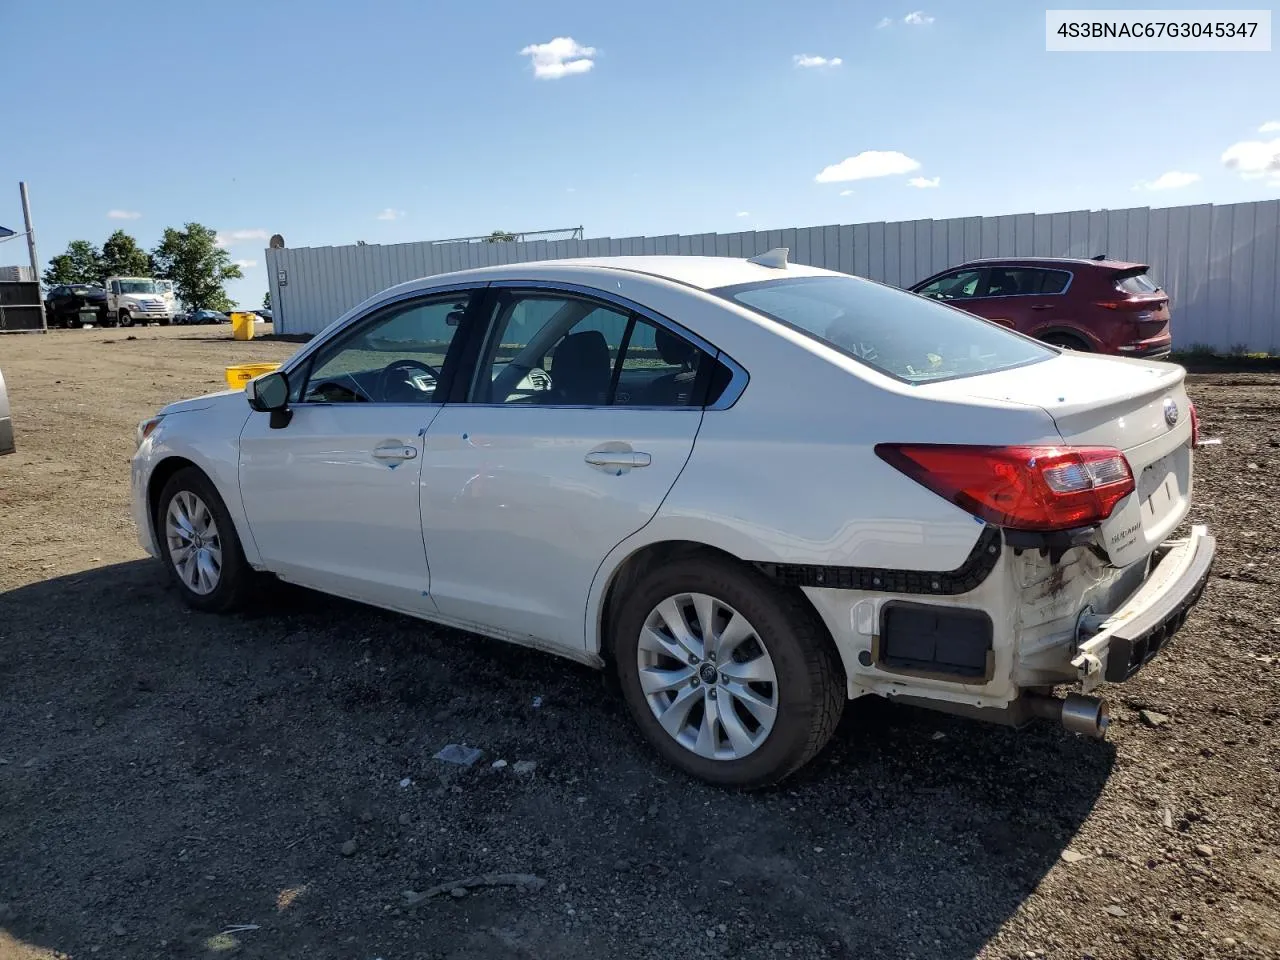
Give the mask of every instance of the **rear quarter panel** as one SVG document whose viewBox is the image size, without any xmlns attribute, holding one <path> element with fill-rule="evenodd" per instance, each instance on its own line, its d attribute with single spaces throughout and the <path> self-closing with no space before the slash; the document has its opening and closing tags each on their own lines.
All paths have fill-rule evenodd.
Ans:
<svg viewBox="0 0 1280 960">
<path fill-rule="evenodd" d="M 786 328 L 765 331 L 751 321 L 735 323 L 723 304 L 724 338 L 717 338 L 711 323 L 689 323 L 698 333 L 728 349 L 750 374 L 750 383 L 733 408 L 706 411 L 690 460 L 651 523 L 615 547 L 600 568 L 589 600 L 588 648 L 598 643 L 599 617 L 611 577 L 626 559 L 644 546 L 667 541 L 693 541 L 715 547 L 746 561 L 876 567 L 921 571 L 951 571 L 963 565 L 984 529 L 981 521 L 897 472 L 874 453 L 879 442 L 1061 443 L 1053 421 L 1041 407 L 1004 400 L 933 399 Z"/>
</svg>

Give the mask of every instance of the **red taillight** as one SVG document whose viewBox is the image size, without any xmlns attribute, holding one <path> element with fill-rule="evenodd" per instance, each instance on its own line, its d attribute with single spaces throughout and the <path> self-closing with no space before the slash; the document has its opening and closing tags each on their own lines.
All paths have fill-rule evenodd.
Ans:
<svg viewBox="0 0 1280 960">
<path fill-rule="evenodd" d="M 1114 448 L 1034 446 L 1001 447 L 934 444 L 880 444 L 875 447 L 877 455 L 919 483 L 985 521 L 1012 529 L 1043 531 L 1064 530 L 1098 523 L 1110 516 L 1117 503 L 1135 489 L 1131 468 L 1122 453 Z"/>
<path fill-rule="evenodd" d="M 1199 436 L 1200 432 L 1198 416 L 1194 403 L 1189 402 L 1189 411 L 1191 423 L 1191 446 L 1193 449 L 1199 446 Z"/>
<path fill-rule="evenodd" d="M 1167 303 L 1167 299 L 1154 299 L 1143 297 L 1119 297 L 1121 298 L 1096 301 L 1093 305 L 1112 310 L 1135 311 L 1158 311 L 1164 308 Z"/>
</svg>

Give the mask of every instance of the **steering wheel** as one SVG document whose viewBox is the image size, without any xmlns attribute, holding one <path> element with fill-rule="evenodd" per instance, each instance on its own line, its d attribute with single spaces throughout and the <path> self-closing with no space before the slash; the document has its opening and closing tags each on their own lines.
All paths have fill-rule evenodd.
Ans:
<svg viewBox="0 0 1280 960">
<path fill-rule="evenodd" d="M 426 392 L 411 386 L 407 379 L 391 380 L 392 375 L 399 371 L 415 369 L 428 373 L 438 384 L 442 376 L 438 369 L 424 362 L 411 358 L 402 358 L 389 363 L 379 374 L 376 394 L 386 402 L 393 402 L 400 398 L 389 395 L 393 389 L 399 395 L 408 396 L 402 392 L 406 390 L 411 392 L 413 400 L 425 399 Z"/>
</svg>

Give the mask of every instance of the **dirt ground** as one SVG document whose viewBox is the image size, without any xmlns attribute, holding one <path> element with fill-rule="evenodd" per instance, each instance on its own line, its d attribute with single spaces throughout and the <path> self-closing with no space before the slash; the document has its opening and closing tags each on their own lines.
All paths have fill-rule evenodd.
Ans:
<svg viewBox="0 0 1280 960">
<path fill-rule="evenodd" d="M 217 389 L 226 363 L 286 358 L 293 344 L 230 341 L 225 328 L 153 329 L 0 337 L 0 364 L 10 389 L 19 453 L 0 460 L 0 960 L 53 957 L 474 958 L 610 957 L 1083 958 L 1280 957 L 1280 614 L 1275 533 L 1280 493 L 1280 376 L 1218 374 L 1192 378 L 1205 435 L 1223 441 L 1198 453 L 1194 516 L 1218 534 L 1220 554 L 1206 595 L 1172 646 L 1133 681 L 1109 688 L 1116 720 L 1108 743 L 1090 743 L 1046 724 L 1017 732 L 874 702 L 851 704 L 836 740 L 809 768 L 774 792 L 740 796 L 691 782 L 657 763 L 597 675 L 566 661 L 284 587 L 268 608 L 235 618 L 196 615 L 180 605 L 161 568 L 138 549 L 126 499 L 135 423 L 169 400 Z M 459 770 L 431 758 L 451 741 L 483 748 L 478 766 Z M 452 890 L 461 878 L 493 873 L 533 874 L 523 885 Z M 442 883 L 443 897 L 410 899 Z"/>
</svg>

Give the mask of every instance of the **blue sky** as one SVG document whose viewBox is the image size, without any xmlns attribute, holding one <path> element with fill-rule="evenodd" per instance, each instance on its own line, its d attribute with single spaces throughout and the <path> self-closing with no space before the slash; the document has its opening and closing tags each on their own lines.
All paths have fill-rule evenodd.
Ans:
<svg viewBox="0 0 1280 960">
<path fill-rule="evenodd" d="M 281 232 L 290 246 L 391 242 L 582 225 L 589 236 L 715 231 L 979 214 L 1251 200 L 1280 196 L 1280 179 L 1260 172 L 1280 144 L 1280 54 L 1046 53 L 1043 6 L 1019 0 L 820 0 L 650 1 L 646 3 L 391 0 L 185 3 L 121 0 L 105 12 L 87 0 L 5 5 L 0 225 L 19 227 L 16 180 L 28 181 L 44 260 L 78 237 L 99 242 L 121 226 L 150 248 L 166 226 L 195 220 L 218 229 L 247 275 L 229 290 L 244 305 L 257 305 L 266 287 L 262 250 L 270 233 Z M 0 264 L 24 259 L 22 241 L 0 244 Z"/>
</svg>

